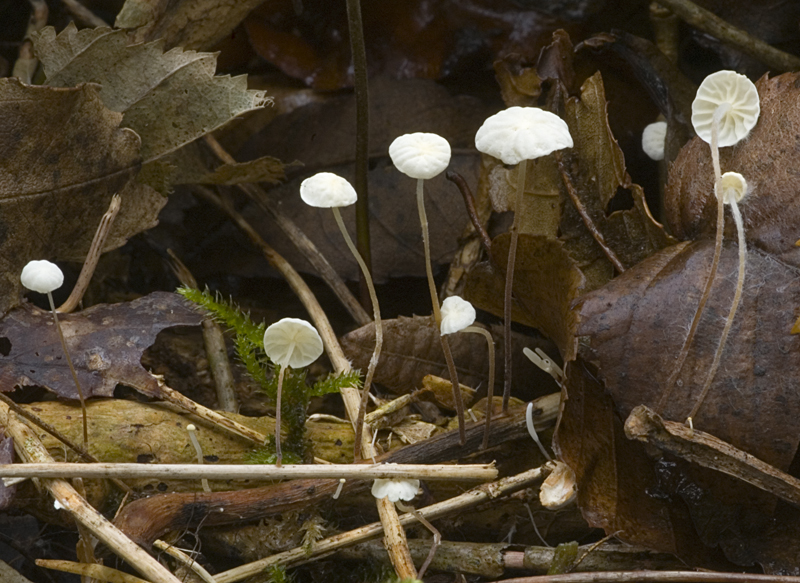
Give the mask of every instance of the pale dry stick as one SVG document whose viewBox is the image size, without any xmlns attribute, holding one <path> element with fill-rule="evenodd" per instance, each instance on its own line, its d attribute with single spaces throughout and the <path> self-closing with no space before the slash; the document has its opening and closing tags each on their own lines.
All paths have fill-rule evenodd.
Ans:
<svg viewBox="0 0 800 583">
<path fill-rule="evenodd" d="M 712 119 L 710 150 L 711 148 L 712 164 L 715 176 L 714 189 L 714 194 L 717 199 L 717 211 L 715 241 L 715 247 L 709 274 L 687 335 L 679 353 L 672 371 L 666 382 L 665 389 L 655 409 L 659 413 L 663 413 L 675 383 L 687 357 L 707 302 L 710 297 L 712 288 L 718 270 L 722 249 L 724 233 L 724 203 L 718 193 L 718 189 L 721 178 L 721 170 L 718 145 L 719 133 L 719 123 L 722 111 L 718 108 Z"/>
<path fill-rule="evenodd" d="M 11 76 L 19 78 L 23 83 L 30 84 L 34 74 L 38 65 L 38 60 L 35 55 L 33 49 L 33 44 L 30 38 L 31 34 L 39 31 L 46 26 L 49 12 L 47 4 L 44 0 L 28 0 L 31 7 L 31 14 L 25 37 L 25 39 L 20 46 L 18 58 L 14 65 Z"/>
<path fill-rule="evenodd" d="M 283 214 L 264 189 L 255 184 L 238 184 L 238 188 L 246 194 L 267 214 L 275 221 L 278 226 L 312 266 L 316 269 L 319 276 L 324 280 L 353 318 L 361 327 L 373 321 L 338 274 L 313 243 L 297 225 Z M 225 163 L 233 164 L 237 161 L 210 135 L 205 135 L 204 140 L 218 158 Z"/>
<path fill-rule="evenodd" d="M 308 548 L 300 547 L 284 552 L 215 575 L 216 583 L 235 583 L 260 573 L 269 567 L 278 565 L 293 566 L 308 562 L 319 556 L 328 554 L 339 549 L 379 537 L 383 526 L 379 523 L 373 523 L 354 530 L 318 541 L 313 544 L 309 553 Z M 492 483 L 479 486 L 451 499 L 417 510 L 420 514 L 430 521 L 462 512 L 467 509 L 533 486 L 543 480 L 549 472 L 545 467 L 538 467 L 514 476 L 507 477 Z M 402 525 L 415 523 L 415 517 L 410 514 L 405 514 L 399 519 Z"/>
<path fill-rule="evenodd" d="M 255 245 L 261 249 L 267 259 L 284 277 L 303 304 L 321 336 L 327 354 L 337 374 L 348 372 L 352 369 L 349 361 L 344 354 L 327 316 L 317 301 L 313 293 L 293 267 L 261 238 L 243 217 L 226 202 L 208 189 L 198 188 L 198 191 L 225 211 L 248 236 Z M 394 504 L 384 498 L 376 501 L 378 510 L 386 534 L 387 548 L 400 578 L 413 578 L 416 574 L 407 544 L 405 534 L 401 527 Z M 355 387 L 342 387 L 341 394 L 351 423 L 357 420 L 361 399 L 360 391 Z M 364 427 L 362 431 L 362 456 L 366 459 L 375 458 L 376 452 L 372 444 L 371 429 Z"/>
<path fill-rule="evenodd" d="M 60 313 L 70 313 L 79 305 L 86 291 L 94 273 L 99 259 L 103 252 L 103 247 L 116 217 L 121 207 L 121 198 L 119 194 L 114 194 L 112 198 L 108 209 L 101 219 L 76 283 L 66 301 L 56 310 Z"/>
<path fill-rule="evenodd" d="M 115 569 L 97 564 L 78 563 L 70 561 L 56 560 L 37 559 L 35 565 L 48 569 L 80 575 L 84 578 L 90 577 L 99 581 L 104 581 L 110 583 L 151 583 L 143 579 L 120 571 Z"/>
<path fill-rule="evenodd" d="M 556 575 L 546 575 L 516 578 L 504 579 L 503 583 L 797 583 L 800 583 L 800 577 L 771 575 L 711 572 L 683 571 L 610 571 L 606 572 L 586 572 Z"/>
<path fill-rule="evenodd" d="M 96 15 L 77 0 L 61 0 L 68 12 L 80 23 L 89 27 L 97 28 L 100 27 L 107 27 L 110 25 L 101 18 Z"/>
<path fill-rule="evenodd" d="M 153 544 L 156 548 L 166 553 L 190 569 L 202 580 L 206 583 L 215 583 L 214 577 L 194 559 L 176 547 L 161 540 L 156 540 Z"/>
<path fill-rule="evenodd" d="M 89 479 L 112 478 L 175 480 L 197 480 L 205 477 L 212 480 L 261 480 L 266 481 L 300 479 L 357 479 L 361 480 L 384 479 L 416 479 L 439 481 L 489 481 L 497 478 L 497 469 L 491 464 L 458 465 L 444 464 L 312 464 L 284 465 L 279 468 L 271 465 L 237 464 L 212 465 L 182 464 L 98 463 L 55 463 L 0 464 L 0 476 L 3 480 L 17 478 L 82 478 Z"/>
<path fill-rule="evenodd" d="M 433 276 L 432 269 L 428 223 L 424 200 L 423 179 L 417 179 L 416 196 L 419 216 L 422 228 L 423 241 L 427 276 L 429 291 L 431 297 L 434 319 L 447 365 L 452 386 L 453 396 L 456 407 L 459 429 L 460 440 L 462 445 L 466 443 L 466 435 L 463 398 L 460 391 L 457 372 L 446 335 L 441 333 L 441 326 L 442 318 L 438 295 Z"/>
<path fill-rule="evenodd" d="M 89 530 L 98 539 L 145 577 L 153 583 L 180 583 L 178 579 L 100 514 L 80 496 L 67 481 L 59 479 L 41 481 L 44 486 L 61 506 L 71 514 L 75 520 Z M 51 463 L 54 461 L 34 431 L 4 405 L 0 403 L 0 425 L 4 426 L 6 433 L 14 439 L 15 447 L 20 457 L 27 462 Z"/>
<path fill-rule="evenodd" d="M 800 58 L 777 49 L 760 39 L 740 29 L 733 26 L 713 13 L 688 0 L 658 0 L 659 4 L 668 8 L 688 24 L 740 49 L 745 53 L 763 62 L 771 69 L 781 71 L 795 71 L 800 69 Z"/>
<path fill-rule="evenodd" d="M 202 325 L 204 343 L 210 369 L 214 380 L 218 404 L 218 408 L 227 412 L 238 412 L 239 406 L 236 394 L 233 374 L 228 357 L 224 334 L 219 324 L 213 317 L 209 316 L 203 320 Z M 171 267 L 182 285 L 194 289 L 199 289 L 196 280 L 189 270 L 170 248 L 167 252 L 172 260 Z"/>
</svg>

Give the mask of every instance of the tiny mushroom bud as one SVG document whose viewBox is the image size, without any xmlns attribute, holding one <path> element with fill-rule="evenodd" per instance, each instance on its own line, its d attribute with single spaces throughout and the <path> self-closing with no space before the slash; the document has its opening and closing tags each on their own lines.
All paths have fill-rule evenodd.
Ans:
<svg viewBox="0 0 800 583">
<path fill-rule="evenodd" d="M 664 159 L 665 153 L 665 143 L 667 128 L 667 123 L 663 121 L 659 121 L 647 125 L 643 131 L 642 136 L 642 148 L 646 155 L 653 160 L 660 161 Z"/>
<path fill-rule="evenodd" d="M 400 501 L 409 501 L 416 497 L 420 484 L 419 479 L 376 479 L 373 484 L 371 491 L 373 496 L 378 499 L 387 497 L 393 503 Z"/>
<path fill-rule="evenodd" d="M 440 330 L 443 335 L 450 334 L 464 330 L 473 324 L 476 318 L 476 311 L 470 302 L 464 300 L 458 296 L 452 296 L 445 299 L 441 308 L 442 320 Z"/>
<path fill-rule="evenodd" d="M 293 318 L 285 318 L 267 327 L 265 332 L 263 342 L 267 356 L 280 367 L 277 392 L 275 433 L 276 451 L 276 466 L 281 467 L 282 457 L 280 437 L 282 392 L 282 385 L 285 372 L 287 367 L 300 368 L 307 366 L 314 362 L 323 352 L 323 345 L 320 335 L 312 325 L 304 320 Z"/>
<path fill-rule="evenodd" d="M 746 180 L 740 173 L 732 172 L 726 172 L 722 174 L 719 189 L 719 194 L 725 204 L 734 204 L 740 202 L 747 193 L 748 186 Z"/>
<path fill-rule="evenodd" d="M 447 140 L 437 134 L 429 133 L 413 133 L 398 137 L 392 142 L 389 148 L 389 155 L 397 169 L 411 178 L 422 179 L 429 179 L 435 177 L 446 169 L 449 163 L 451 155 L 451 149 Z"/>
<path fill-rule="evenodd" d="M 33 260 L 26 264 L 21 273 L 20 280 L 23 286 L 33 291 L 46 294 L 50 293 L 61 287 L 64 279 L 63 274 L 59 267 L 53 263 L 46 260 Z"/>
</svg>

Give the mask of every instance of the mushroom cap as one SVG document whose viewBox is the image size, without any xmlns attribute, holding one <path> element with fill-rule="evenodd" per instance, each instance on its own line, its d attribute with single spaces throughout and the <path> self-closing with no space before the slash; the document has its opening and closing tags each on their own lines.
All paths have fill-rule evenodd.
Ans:
<svg viewBox="0 0 800 583">
<path fill-rule="evenodd" d="M 53 263 L 46 260 L 34 260 L 26 264 L 21 273 L 20 278 L 22 285 L 28 289 L 41 293 L 49 293 L 59 288 L 63 283 L 63 274 L 59 267 Z"/>
<path fill-rule="evenodd" d="M 300 188 L 300 195 L 303 201 L 311 206 L 321 208 L 343 207 L 354 204 L 357 199 L 356 191 L 348 181 L 340 176 L 327 172 L 320 172 L 302 181 Z"/>
<path fill-rule="evenodd" d="M 726 172 L 721 175 L 719 187 L 719 192 L 725 204 L 730 204 L 731 200 L 734 200 L 738 203 L 746 196 L 748 188 L 747 182 L 743 176 L 739 173 L 733 172 Z"/>
<path fill-rule="evenodd" d="M 389 154 L 393 163 L 398 170 L 412 178 L 421 179 L 431 179 L 446 169 L 449 163 L 451 155 L 451 148 L 446 139 L 436 134 L 419 132 L 415 133 L 402 135 L 394 140 L 389 147 Z"/>
<path fill-rule="evenodd" d="M 468 327 L 473 324 L 476 318 L 476 311 L 470 302 L 465 300 L 458 296 L 451 296 L 444 300 L 441 307 L 441 313 L 442 319 L 440 329 L 442 335 L 458 332 Z"/>
<path fill-rule="evenodd" d="M 540 502 L 546 509 L 555 510 L 565 507 L 576 499 L 577 491 L 577 482 L 575 474 L 571 468 L 566 464 L 560 461 L 548 462 L 548 464 L 553 466 L 552 470 L 540 487 Z"/>
<path fill-rule="evenodd" d="M 760 101 L 755 85 L 745 76 L 729 70 L 723 70 L 713 73 L 705 78 L 698 89 L 695 99 L 692 104 L 692 124 L 698 136 L 706 142 L 710 144 L 713 115 L 721 105 L 724 111 L 719 121 L 719 147 L 732 146 L 746 137 L 757 122 L 760 112 Z"/>
<path fill-rule="evenodd" d="M 554 114 L 535 107 L 520 107 L 514 106 L 506 109 L 486 119 L 476 134 L 475 143 L 478 150 L 501 160 L 505 164 L 514 165 L 524 160 L 535 159 L 549 154 L 557 150 L 574 146 L 566 122 Z"/>
<path fill-rule="evenodd" d="M 285 318 L 267 327 L 264 336 L 264 347 L 268 357 L 275 363 L 283 367 L 300 368 L 310 365 L 323 353 L 323 344 L 320 336 L 316 329 L 307 321 L 294 318 Z"/>
<path fill-rule="evenodd" d="M 420 484 L 419 479 L 375 479 L 371 491 L 373 496 L 378 499 L 388 497 L 390 502 L 394 503 L 400 500 L 407 501 L 411 500 L 416 497 Z"/>
<path fill-rule="evenodd" d="M 645 127 L 642 134 L 642 148 L 646 155 L 653 160 L 658 161 L 663 160 L 665 155 L 665 143 L 667 128 L 667 123 L 663 121 L 659 121 L 650 124 Z"/>
</svg>

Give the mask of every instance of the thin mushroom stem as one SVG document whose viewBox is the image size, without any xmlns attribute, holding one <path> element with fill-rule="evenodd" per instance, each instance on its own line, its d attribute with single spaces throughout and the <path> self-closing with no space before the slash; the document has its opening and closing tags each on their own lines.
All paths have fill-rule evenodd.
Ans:
<svg viewBox="0 0 800 583">
<path fill-rule="evenodd" d="M 494 405 L 493 399 L 494 395 L 495 371 L 495 350 L 494 341 L 490 332 L 484 328 L 476 326 L 469 326 L 462 331 L 466 332 L 475 333 L 482 335 L 486 338 L 487 344 L 489 363 L 489 372 L 487 392 L 487 402 L 484 437 L 481 448 L 487 450 L 491 425 L 491 418 L 493 413 Z"/>
<path fill-rule="evenodd" d="M 721 180 L 721 170 L 718 145 L 719 123 L 723 114 L 730 108 L 729 103 L 727 109 L 722 106 L 718 107 L 712 119 L 710 147 L 715 178 L 714 185 L 714 193 L 717 200 L 717 214 L 714 252 L 708 278 L 696 310 L 688 333 L 677 358 L 672 372 L 667 380 L 665 390 L 656 408 L 657 413 L 663 412 L 678 376 L 687 357 L 707 302 L 710 297 L 712 288 L 718 269 L 722 248 L 724 232 L 724 202 L 719 195 L 719 187 Z"/>
<path fill-rule="evenodd" d="M 198 464 L 202 465 L 204 463 L 204 459 L 202 449 L 196 435 L 196 428 L 194 424 L 188 424 L 186 428 L 197 457 Z M 207 478 L 203 477 L 201 480 L 202 487 L 205 492 L 210 492 L 211 490 Z"/>
<path fill-rule="evenodd" d="M 433 534 L 433 542 L 428 555 L 418 572 L 417 579 L 422 580 L 426 571 L 433 559 L 438 548 L 441 544 L 442 539 L 441 534 L 417 509 L 410 505 L 406 505 L 401 501 L 397 501 L 396 505 L 401 511 L 410 513 L 427 529 Z"/>
<path fill-rule="evenodd" d="M 737 230 L 739 251 L 738 256 L 738 271 L 736 288 L 729 314 L 722 332 L 710 370 L 698 400 L 689 415 L 688 420 L 694 419 L 709 391 L 712 382 L 719 367 L 726 342 L 733 324 L 734 318 L 742 297 L 746 264 L 746 243 L 742 217 L 735 198 L 731 196 L 729 200 L 733 217 Z"/>
<path fill-rule="evenodd" d="M 361 437 L 370 388 L 379 360 L 383 342 L 383 329 L 379 305 L 374 285 L 368 267 L 351 238 L 345 226 L 338 207 L 331 207 L 335 219 L 348 247 L 354 256 L 361 270 L 368 288 L 373 310 L 375 329 L 375 347 L 366 373 L 359 411 L 355 426 L 355 446 L 354 456 L 356 461 L 361 460 Z"/>
<path fill-rule="evenodd" d="M 276 467 L 280 468 L 282 464 L 281 435 L 281 417 L 282 395 L 282 386 L 286 368 L 285 366 L 281 366 L 279 371 L 277 387 L 276 412 L 275 421 L 275 435 L 276 457 Z"/>
<path fill-rule="evenodd" d="M 518 225 L 524 191 L 527 167 L 527 160 L 522 160 L 518 166 L 517 186 L 516 193 L 514 215 L 511 231 L 511 238 L 509 246 L 504 295 L 504 388 L 502 409 L 504 414 L 507 413 L 511 392 L 512 373 L 511 322 L 512 295 L 515 260 L 519 234 Z"/>
<path fill-rule="evenodd" d="M 68 350 L 59 321 L 51 292 L 47 292 L 49 302 L 54 321 L 65 356 L 72 376 L 77 389 L 82 411 L 83 437 L 83 450 L 88 453 L 88 423 L 87 412 L 84 395 Z"/>
<path fill-rule="evenodd" d="M 428 224 L 424 203 L 423 179 L 418 179 L 416 192 L 419 217 L 421 221 L 428 284 L 432 303 L 435 325 L 440 334 L 440 340 L 451 380 L 459 427 L 460 441 L 462 445 L 466 443 L 466 433 L 463 401 L 459 386 L 457 372 L 446 336 L 441 334 L 441 325 L 442 319 L 438 296 L 433 276 L 430 247 Z"/>
</svg>

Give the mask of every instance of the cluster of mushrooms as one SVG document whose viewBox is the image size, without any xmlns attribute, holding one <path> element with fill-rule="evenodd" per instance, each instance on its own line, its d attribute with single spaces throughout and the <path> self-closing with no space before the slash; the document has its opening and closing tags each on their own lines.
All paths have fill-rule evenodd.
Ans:
<svg viewBox="0 0 800 583">
<path fill-rule="evenodd" d="M 668 384 L 674 383 L 687 355 L 718 267 L 723 237 L 724 205 L 730 206 L 738 234 L 739 265 L 736 290 L 727 320 L 700 398 L 686 420 L 689 424 L 702 403 L 720 363 L 722 352 L 741 298 L 746 265 L 746 246 L 739 204 L 748 192 L 746 178 L 735 172 L 721 172 L 718 148 L 733 146 L 745 138 L 757 122 L 760 111 L 757 89 L 747 78 L 732 71 L 719 71 L 706 78 L 698 90 L 692 109 L 692 122 L 698 136 L 710 145 L 715 177 L 714 188 L 718 206 L 715 251 L 706 288 Z M 449 297 L 440 305 L 433 277 L 423 190 L 424 181 L 440 174 L 449 164 L 451 152 L 448 142 L 439 135 L 428 133 L 413 133 L 398 137 L 390 146 L 389 153 L 396 168 L 417 181 L 416 190 L 433 316 L 450 373 L 462 445 L 466 440 L 464 410 L 456 370 L 446 336 L 462 332 L 473 332 L 485 335 L 489 348 L 489 376 L 484 447 L 488 447 L 488 438 L 493 408 L 494 370 L 494 347 L 491 335 L 485 329 L 473 326 L 477 313 L 469 302 L 457 296 Z M 513 209 L 520 210 L 526 180 L 527 162 L 574 145 L 567 124 L 555 114 L 533 107 L 511 107 L 488 118 L 477 132 L 475 140 L 477 150 L 518 168 Z M 366 373 L 359 417 L 355 422 L 358 444 L 371 384 L 380 356 L 383 338 L 379 304 L 368 268 L 358 252 L 344 224 L 339 209 L 355 203 L 358 196 L 350 183 L 338 175 L 322 172 L 308 178 L 300 185 L 300 197 L 311 206 L 331 209 L 347 245 L 357 260 L 366 280 L 374 310 L 375 348 Z M 285 318 L 267 327 L 263 340 L 266 354 L 279 367 L 275 435 L 277 467 L 282 463 L 280 430 L 282 384 L 286 369 L 307 367 L 323 353 L 323 343 L 317 330 L 306 320 Z M 47 294 L 58 333 L 78 390 L 83 411 L 84 446 L 87 440 L 87 420 L 83 394 L 59 326 L 51 292 L 63 284 L 63 276 L 57 266 L 47 261 L 31 261 L 22 271 L 21 282 L 28 289 Z M 374 482 L 372 495 L 400 504 L 416 497 L 420 480 L 379 479 Z M 511 298 L 518 233 L 518 212 L 514 212 L 504 294 L 505 345 L 510 347 Z M 663 159 L 666 123 L 658 122 L 644 129 L 642 144 L 645 152 L 654 159 Z M 554 377 L 560 385 L 565 373 L 543 353 L 526 351 L 531 360 Z M 562 505 L 574 496 L 574 476 L 566 479 L 558 475 L 560 493 L 546 504 L 550 507 Z M 505 412 L 510 397 L 511 351 L 506 349 L 503 406 Z M 545 455 L 550 458 L 528 420 L 531 434 Z"/>
</svg>

